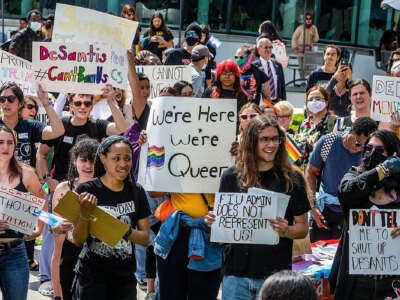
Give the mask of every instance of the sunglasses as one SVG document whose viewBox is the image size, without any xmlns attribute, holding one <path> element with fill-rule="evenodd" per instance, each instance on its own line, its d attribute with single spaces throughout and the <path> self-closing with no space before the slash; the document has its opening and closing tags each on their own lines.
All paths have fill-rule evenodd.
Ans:
<svg viewBox="0 0 400 300">
<path fill-rule="evenodd" d="M 82 105 L 82 103 L 85 107 L 89 107 L 92 106 L 92 102 L 88 101 L 83 101 L 85 102 L 80 101 L 76 101 L 72 103 L 74 104 L 73 105 L 76 107 L 81 107 Z"/>
<path fill-rule="evenodd" d="M 35 109 L 36 110 L 37 109 L 35 105 L 31 104 L 26 104 L 25 103 L 24 108 L 30 109 L 28 110 Z"/>
<path fill-rule="evenodd" d="M 246 57 L 247 56 L 235 56 L 236 61 L 237 60 L 240 60 Z"/>
<path fill-rule="evenodd" d="M 10 103 L 14 103 L 14 101 L 18 98 L 14 95 L 10 95 L 8 96 L 0 96 L 0 103 L 2 104 L 6 102 L 7 100 Z"/>
<path fill-rule="evenodd" d="M 259 115 L 260 114 L 242 114 L 238 116 L 243 120 L 251 119 Z"/>
<path fill-rule="evenodd" d="M 187 32 L 186 31 L 185 36 L 191 36 L 197 38 L 198 38 L 198 34 L 195 32 Z"/>
<path fill-rule="evenodd" d="M 370 144 L 368 144 L 364 146 L 364 152 L 368 152 L 375 151 L 376 153 L 383 154 L 385 150 L 383 146 L 374 146 Z"/>
</svg>

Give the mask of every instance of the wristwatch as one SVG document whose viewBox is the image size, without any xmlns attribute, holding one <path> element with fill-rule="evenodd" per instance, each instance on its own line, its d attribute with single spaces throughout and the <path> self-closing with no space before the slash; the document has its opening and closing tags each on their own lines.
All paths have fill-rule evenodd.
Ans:
<svg viewBox="0 0 400 300">
<path fill-rule="evenodd" d="M 129 227 L 128 231 L 124 234 L 123 238 L 127 240 L 128 240 L 128 239 L 131 234 L 133 230 L 132 231 L 132 227 Z"/>
</svg>

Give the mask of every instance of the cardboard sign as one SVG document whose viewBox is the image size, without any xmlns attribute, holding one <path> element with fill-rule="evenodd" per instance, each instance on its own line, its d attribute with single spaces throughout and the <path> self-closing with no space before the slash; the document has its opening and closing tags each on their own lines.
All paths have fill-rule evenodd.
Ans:
<svg viewBox="0 0 400 300">
<path fill-rule="evenodd" d="M 21 89 L 25 95 L 29 95 L 36 96 L 36 90 L 33 85 L 33 76 L 32 63 L 5 51 L 0 50 L 0 85 L 6 84 L 8 82 L 15 82 Z"/>
<path fill-rule="evenodd" d="M 279 216 L 284 217 L 290 197 L 284 194 L 274 192 L 260 189 L 249 189 L 247 193 L 215 193 L 214 212 L 216 215 L 216 220 L 213 224 L 211 230 L 211 242 L 228 243 L 257 244 L 275 245 L 279 243 L 279 234 L 272 229 L 268 220 L 275 219 Z"/>
<path fill-rule="evenodd" d="M 128 230 L 129 226 L 97 207 L 96 207 L 91 215 L 92 220 L 90 221 L 89 228 L 89 233 L 96 237 L 108 245 L 113 247 L 121 240 L 123 236 Z M 79 219 L 80 210 L 79 197 L 75 192 L 68 191 L 53 210 L 66 219 L 76 224 Z"/>
<path fill-rule="evenodd" d="M 115 16 L 94 10 L 81 7 L 57 3 L 56 5 L 55 20 L 52 39 L 53 42 L 75 42 L 84 43 L 103 42 L 127 49 L 131 48 L 136 32 L 138 26 L 138 22 Z"/>
<path fill-rule="evenodd" d="M 120 49 L 103 44 L 56 43 L 33 42 L 33 50 L 34 80 L 44 85 L 46 91 L 59 92 L 64 92 L 90 94 L 101 94 L 104 87 L 108 84 L 124 89 L 126 85 L 127 71 L 127 58 L 122 54 Z"/>
<path fill-rule="evenodd" d="M 400 226 L 400 210 L 366 209 L 351 209 L 349 219 L 349 274 L 372 275 L 400 275 L 400 237 L 393 239 L 390 235 L 394 228 Z"/>
<path fill-rule="evenodd" d="M 235 140 L 236 126 L 236 99 L 211 99 L 176 97 L 161 97 L 154 100 L 151 108 L 147 126 L 148 143 L 142 146 L 141 149 L 138 181 L 142 184 L 145 190 L 154 191 L 188 193 L 214 193 L 218 191 L 220 178 L 223 171 L 231 165 L 231 159 L 229 153 L 231 143 Z"/>
<path fill-rule="evenodd" d="M 137 66 L 136 69 L 137 72 L 143 73 L 149 78 L 150 82 L 150 98 L 154 98 L 158 97 L 161 90 L 166 87 L 171 87 L 177 82 L 183 80 L 192 83 L 192 75 L 190 66 L 180 65 L 172 66 L 174 65 L 158 65 L 150 66 Z"/>
<path fill-rule="evenodd" d="M 43 207 L 45 203 L 45 200 L 34 196 L 29 193 L 24 193 L 8 187 L 1 185 L 0 188 L 0 212 L 1 220 L 6 220 L 10 229 L 29 235 L 33 233 L 36 223 L 36 218 L 33 213 L 40 211 Z"/>
<path fill-rule="evenodd" d="M 371 118 L 377 121 L 387 122 L 391 122 L 391 115 L 396 112 L 400 112 L 400 77 L 378 76 L 373 76 L 372 94 L 371 103 Z"/>
</svg>

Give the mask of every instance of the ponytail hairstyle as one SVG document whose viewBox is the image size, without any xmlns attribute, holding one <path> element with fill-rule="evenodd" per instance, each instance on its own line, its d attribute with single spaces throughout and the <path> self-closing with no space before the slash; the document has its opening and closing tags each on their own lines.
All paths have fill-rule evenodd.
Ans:
<svg viewBox="0 0 400 300">
<path fill-rule="evenodd" d="M 67 176 L 68 185 L 71 191 L 74 189 L 74 183 L 76 178 L 80 176 L 77 170 L 75 161 L 80 157 L 85 158 L 92 162 L 96 161 L 95 160 L 95 154 L 100 143 L 95 139 L 91 138 L 85 134 L 78 136 L 75 145 L 71 148 L 70 153 L 70 159 Z"/>
</svg>

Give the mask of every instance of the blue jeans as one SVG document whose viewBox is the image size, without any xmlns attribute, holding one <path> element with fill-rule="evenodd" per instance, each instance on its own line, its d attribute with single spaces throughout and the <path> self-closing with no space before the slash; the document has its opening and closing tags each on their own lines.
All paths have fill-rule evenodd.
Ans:
<svg viewBox="0 0 400 300">
<path fill-rule="evenodd" d="M 262 286 L 264 282 L 264 279 L 255 279 L 244 277 L 240 277 L 229 275 L 223 277 L 222 288 L 222 300 L 256 300 Z"/>
<path fill-rule="evenodd" d="M 49 225 L 45 224 L 42 237 L 42 246 L 40 254 L 39 263 L 39 267 L 40 281 L 42 282 L 51 280 L 51 260 L 54 248 L 54 238 L 53 234 L 49 232 Z"/>
<path fill-rule="evenodd" d="M 136 244 L 135 245 L 136 267 L 136 270 L 135 275 L 138 281 L 139 280 L 145 280 L 146 278 L 145 266 L 146 256 L 146 247 Z"/>
<path fill-rule="evenodd" d="M 27 295 L 29 280 L 29 268 L 28 264 L 26 251 L 24 243 L 21 244 L 12 249 L 4 250 L 0 250 L 0 286 L 3 297 L 4 300 L 27 300 Z"/>
</svg>

